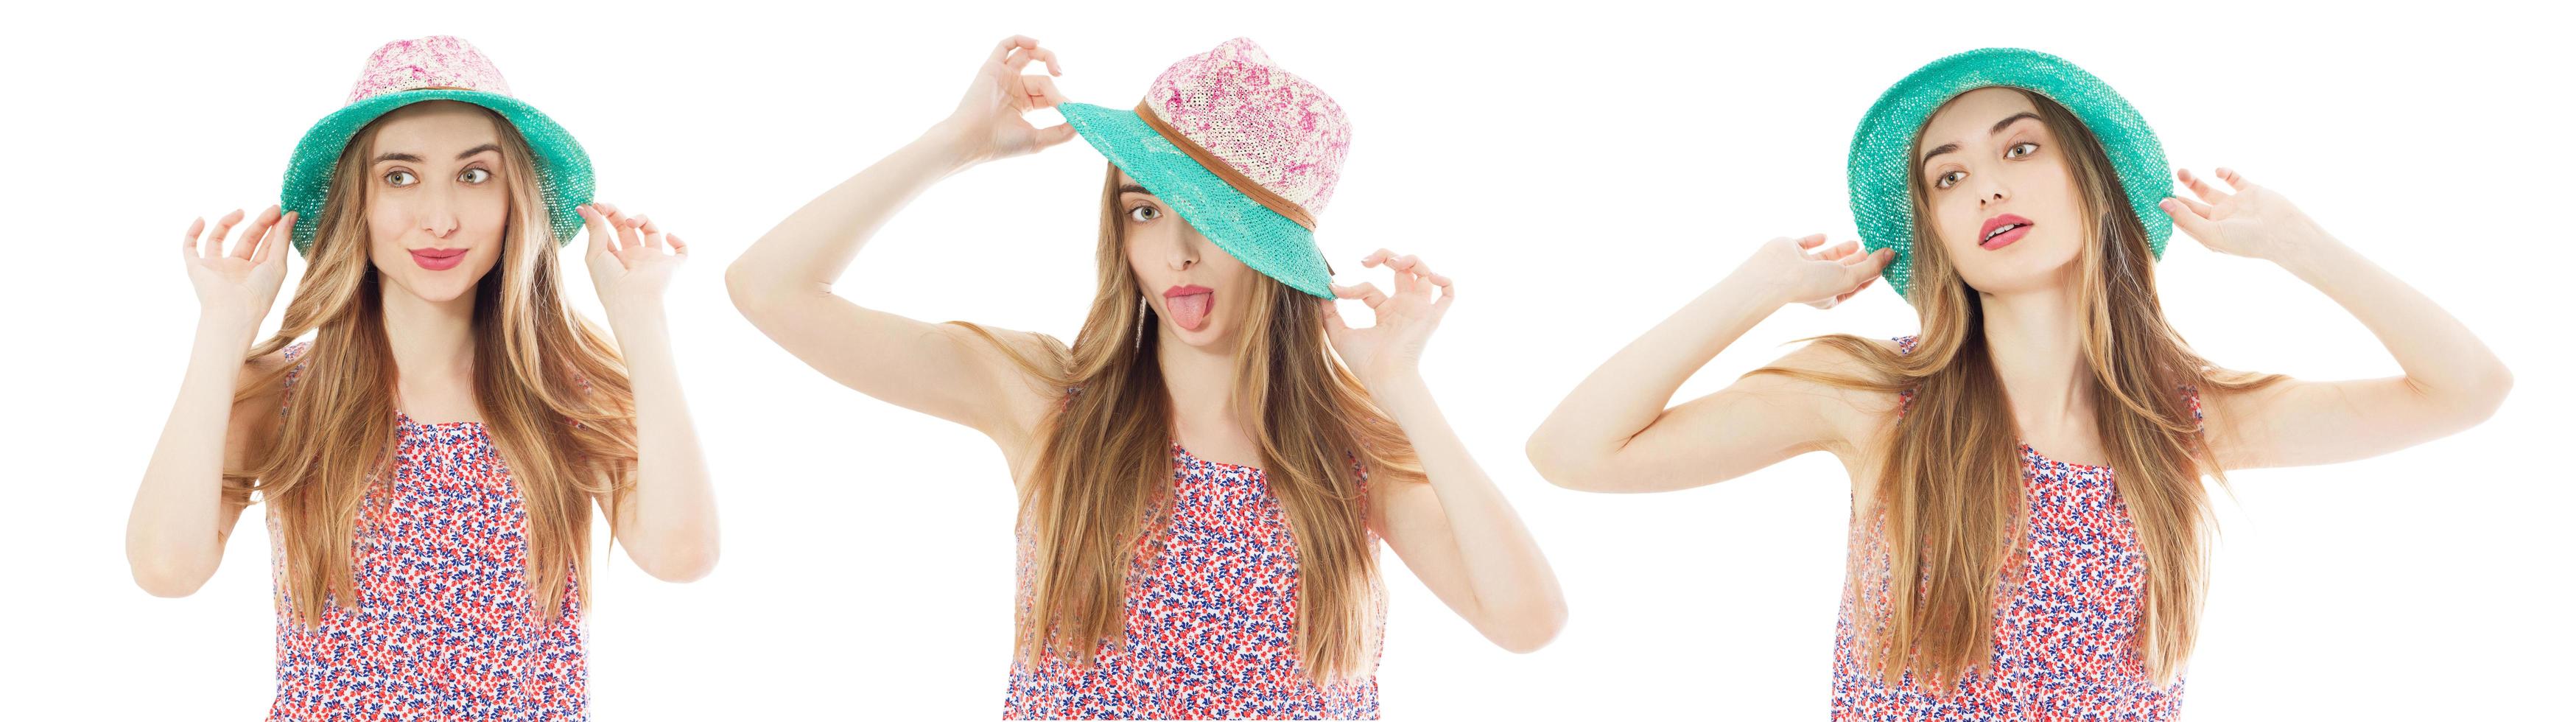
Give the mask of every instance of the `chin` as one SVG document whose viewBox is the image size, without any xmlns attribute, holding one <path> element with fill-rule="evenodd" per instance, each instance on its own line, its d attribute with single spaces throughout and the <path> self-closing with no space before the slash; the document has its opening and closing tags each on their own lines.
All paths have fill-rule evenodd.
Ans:
<svg viewBox="0 0 2576 722">
<path fill-rule="evenodd" d="M 450 302 L 465 296 L 473 291 L 476 284 L 469 281 L 446 279 L 433 279 L 424 281 L 418 280 L 394 284 L 400 289 L 424 301 L 435 304 Z"/>
</svg>

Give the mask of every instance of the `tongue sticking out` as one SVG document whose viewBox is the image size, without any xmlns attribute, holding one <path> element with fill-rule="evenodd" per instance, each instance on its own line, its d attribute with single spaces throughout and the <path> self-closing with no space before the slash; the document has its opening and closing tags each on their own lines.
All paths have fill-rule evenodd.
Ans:
<svg viewBox="0 0 2576 722">
<path fill-rule="evenodd" d="M 1212 304 L 1213 292 L 1208 292 L 1166 297 L 1165 310 L 1170 314 L 1172 322 L 1181 329 L 1195 332 L 1205 325 Z"/>
</svg>

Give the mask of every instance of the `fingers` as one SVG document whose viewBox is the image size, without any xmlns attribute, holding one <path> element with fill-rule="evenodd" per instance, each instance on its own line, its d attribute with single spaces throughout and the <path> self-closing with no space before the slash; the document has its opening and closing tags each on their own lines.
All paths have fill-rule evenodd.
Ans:
<svg viewBox="0 0 2576 722">
<path fill-rule="evenodd" d="M 1348 285 L 1332 285 L 1331 289 L 1337 298 L 1357 300 L 1372 309 L 1376 308 L 1386 300 L 1386 295 L 1372 283 L 1363 282 L 1358 284 Z"/>
<path fill-rule="evenodd" d="M 644 247 L 658 251 L 664 247 L 664 231 L 650 219 L 649 214 L 637 218 L 638 231 L 642 235 L 644 242 Z"/>
<path fill-rule="evenodd" d="M 2222 167 L 2215 169 L 2218 176 L 2236 191 L 2241 192 L 2251 188 L 2254 184 L 2240 174 L 2229 168 Z"/>
<path fill-rule="evenodd" d="M 1032 136 L 1035 140 L 1035 148 L 1042 149 L 1051 147 L 1073 139 L 1077 134 L 1074 128 L 1068 123 L 1037 130 Z"/>
<path fill-rule="evenodd" d="M 618 212 L 612 212 L 612 220 L 617 232 L 618 244 L 617 251 L 620 258 L 634 258 L 637 251 L 643 248 L 643 240 L 639 231 L 640 222 L 637 218 Z"/>
<path fill-rule="evenodd" d="M 1055 107 L 1068 101 L 1049 77 L 1043 76 L 1022 76 L 1020 80 L 1030 108 Z"/>
<path fill-rule="evenodd" d="M 1383 248 L 1379 248 L 1361 259 L 1362 267 L 1376 267 L 1396 255 L 1390 250 Z"/>
<path fill-rule="evenodd" d="M 1038 43 L 1036 39 L 1020 35 L 1014 35 L 1000 41 L 988 57 L 989 62 L 1005 62 L 1015 50 L 1023 48 L 1036 48 Z"/>
<path fill-rule="evenodd" d="M 611 238 L 610 220 L 600 209 L 597 203 L 578 205 L 576 210 L 584 221 L 585 229 L 585 258 L 594 258 L 604 254 L 613 255 L 613 241 L 604 241 Z"/>
<path fill-rule="evenodd" d="M 1846 241 L 1811 254 L 1814 259 L 1822 260 L 1837 261 L 1853 257 L 1859 254 L 1860 243 L 1854 241 Z"/>
<path fill-rule="evenodd" d="M 237 209 L 220 218 L 204 239 L 198 245 L 198 254 L 202 257 L 215 257 L 224 254 L 224 242 L 230 235 L 231 229 L 242 220 L 245 212 Z"/>
<path fill-rule="evenodd" d="M 2187 169 L 2178 169 L 2177 178 L 2194 194 L 2204 201 L 2213 202 L 2225 199 L 2230 194 L 2218 190 L 2203 179 L 2193 174 Z"/>
<path fill-rule="evenodd" d="M 1042 63 L 1046 66 L 1051 76 L 1058 76 L 1062 74 L 1058 65 L 1056 53 L 1050 49 L 1033 45 L 1026 52 L 1027 57 Z"/>
<path fill-rule="evenodd" d="M 1798 248 L 1803 249 L 1811 249 L 1825 242 L 1827 235 L 1820 233 L 1794 239 Z"/>
<path fill-rule="evenodd" d="M 2175 196 L 2168 199 L 2178 202 L 2193 213 L 2205 218 L 2214 218 L 2215 210 L 2211 205 L 2192 199 Z"/>
<path fill-rule="evenodd" d="M 669 245 L 674 255 L 685 257 L 688 255 L 688 246 L 682 238 L 676 234 L 671 234 L 668 238 Z"/>
<path fill-rule="evenodd" d="M 206 225 L 204 218 L 197 218 L 192 221 L 183 238 L 182 251 L 184 256 L 192 259 L 200 257 L 199 247 L 202 233 Z"/>
<path fill-rule="evenodd" d="M 2186 206 L 2184 200 L 2178 197 L 2170 197 L 2159 203 L 2159 208 L 2172 218 L 2177 226 L 2196 238 L 2207 239 L 2212 237 L 2209 233 L 2214 222 L 2192 207 Z"/>
<path fill-rule="evenodd" d="M 1844 268 L 1846 283 L 1856 286 L 1854 290 L 1877 277 L 1894 257 L 1895 253 L 1893 249 L 1880 249 L 1875 252 L 1861 256 L 1859 261 L 1846 264 Z"/>
<path fill-rule="evenodd" d="M 240 238 L 236 240 L 229 255 L 234 258 L 245 260 L 252 259 L 260 246 L 266 239 L 279 217 L 280 211 L 278 206 L 272 205 L 253 219 L 251 224 L 245 227 Z"/>
<path fill-rule="evenodd" d="M 265 265 L 274 261 L 282 263 L 284 255 L 276 252 L 279 247 L 290 244 L 297 217 L 295 212 L 284 212 L 270 228 L 256 248 L 251 260 L 254 264 Z"/>
</svg>

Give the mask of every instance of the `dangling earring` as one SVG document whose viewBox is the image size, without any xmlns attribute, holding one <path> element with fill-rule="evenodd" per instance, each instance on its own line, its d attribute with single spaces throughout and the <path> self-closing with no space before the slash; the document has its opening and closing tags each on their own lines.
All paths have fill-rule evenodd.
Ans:
<svg viewBox="0 0 2576 722">
<path fill-rule="evenodd" d="M 1148 309 L 1146 298 L 1140 294 L 1138 300 L 1137 321 L 1134 336 L 1133 349 L 1140 351 L 1143 331 Z"/>
</svg>

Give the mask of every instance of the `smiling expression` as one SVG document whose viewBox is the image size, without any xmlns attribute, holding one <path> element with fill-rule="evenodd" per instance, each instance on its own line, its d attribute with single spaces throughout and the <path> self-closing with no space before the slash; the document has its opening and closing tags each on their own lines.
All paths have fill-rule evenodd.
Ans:
<svg viewBox="0 0 2576 722">
<path fill-rule="evenodd" d="M 431 303 L 445 302 L 465 295 L 496 265 L 502 250 L 511 205 L 500 129 L 492 115 L 471 105 L 449 101 L 432 101 L 406 106 L 381 118 L 368 148 L 367 209 L 371 263 L 389 286 L 401 288 Z"/>
</svg>

